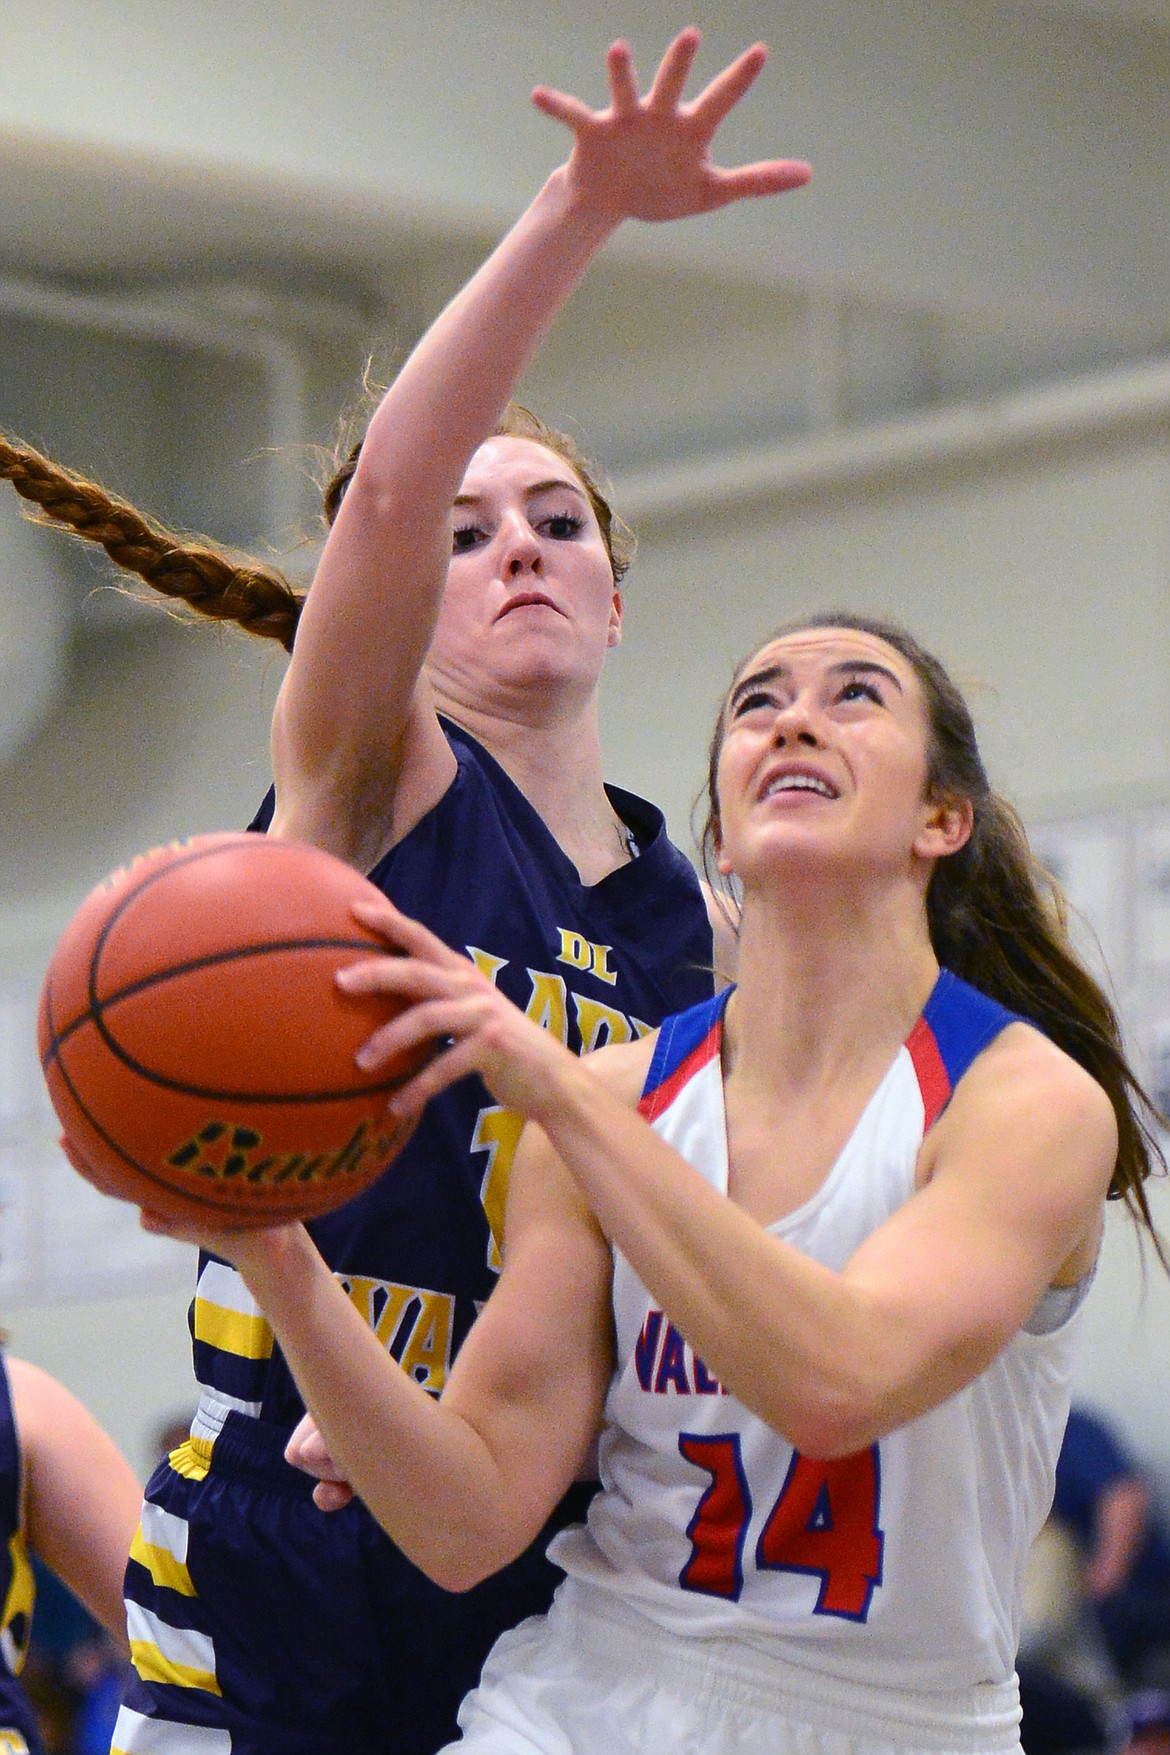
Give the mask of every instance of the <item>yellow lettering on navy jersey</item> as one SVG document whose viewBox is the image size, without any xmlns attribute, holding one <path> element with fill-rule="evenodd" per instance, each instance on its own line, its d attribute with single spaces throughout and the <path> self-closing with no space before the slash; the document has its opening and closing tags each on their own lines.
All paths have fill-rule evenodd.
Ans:
<svg viewBox="0 0 1170 1755">
<path fill-rule="evenodd" d="M 419 1311 L 399 1360 L 402 1369 L 427 1391 L 437 1395 L 443 1389 L 450 1366 L 454 1300 L 450 1295 L 423 1291 Z"/>
<path fill-rule="evenodd" d="M 469 956 L 483 975 L 495 985 L 499 973 L 507 964 L 507 959 L 494 956 L 487 952 L 469 944 L 466 948 Z"/>
<path fill-rule="evenodd" d="M 398 1333 L 407 1304 L 421 1296 L 416 1288 L 352 1274 L 337 1274 L 340 1283 L 368 1327 L 372 1329 L 383 1346 L 390 1350 Z"/>
<path fill-rule="evenodd" d="M 582 934 L 562 928 L 557 928 L 562 945 L 557 960 L 577 969 L 589 969 L 592 959 L 592 947 Z"/>
<path fill-rule="evenodd" d="M 496 1273 L 502 1267 L 502 1237 L 509 1175 L 524 1125 L 523 1117 L 497 1104 L 479 1110 L 471 1144 L 473 1150 L 481 1150 L 487 1153 L 487 1164 L 481 1183 L 481 1200 L 490 1229 L 488 1265 Z"/>
<path fill-rule="evenodd" d="M 558 927 L 561 945 L 557 960 L 571 967 L 587 971 L 608 984 L 615 985 L 617 981 L 617 973 L 609 964 L 612 946 L 593 943 L 577 932 Z"/>
<path fill-rule="evenodd" d="M 567 986 L 562 977 L 530 969 L 528 973 L 532 983 L 532 993 L 525 1010 L 527 1016 L 563 1043 L 568 1044 Z"/>
<path fill-rule="evenodd" d="M 22 1533 L 18 1530 L 11 1535 L 8 1544 L 10 1579 L 0 1621 L 0 1643 L 7 1666 L 13 1675 L 18 1675 L 25 1661 L 31 1627 L 35 1594 L 35 1580 Z"/>
<path fill-rule="evenodd" d="M 529 968 L 530 994 L 524 1009 L 527 1017 L 569 1046 L 570 999 L 583 1053 L 608 1043 L 627 1042 L 648 1033 L 648 1026 L 610 1006 L 569 989 L 563 976 Z M 487 1262 L 493 1272 L 499 1273 L 502 1263 L 502 1242 L 508 1180 L 523 1127 L 522 1118 L 499 1105 L 490 1105 L 477 1113 L 470 1149 L 488 1154 L 480 1194 L 489 1230 Z M 557 927 L 560 943 L 557 961 L 614 985 L 618 973 L 610 966 L 611 946 L 591 943 L 582 933 Z M 509 961 L 470 944 L 466 951 L 481 973 L 495 986 Z"/>
<path fill-rule="evenodd" d="M 366 1323 L 407 1372 L 429 1393 L 440 1394 L 450 1366 L 455 1304 L 454 1295 L 419 1287 L 407 1286 L 358 1275 L 338 1273 L 336 1277 Z"/>
<path fill-rule="evenodd" d="M 574 993 L 574 1004 L 583 1053 L 587 1053 L 598 1047 L 613 1043 L 623 1043 L 631 1040 L 632 1031 L 630 1022 L 623 1013 L 598 1001 Z"/>
</svg>

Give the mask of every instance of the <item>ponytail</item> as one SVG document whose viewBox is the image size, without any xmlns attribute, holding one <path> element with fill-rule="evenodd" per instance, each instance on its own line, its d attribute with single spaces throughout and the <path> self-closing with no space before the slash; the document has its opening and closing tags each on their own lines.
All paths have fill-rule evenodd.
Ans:
<svg viewBox="0 0 1170 1755">
<path fill-rule="evenodd" d="M 37 510 L 29 515 L 38 523 L 62 526 L 82 540 L 99 544 L 120 569 L 137 575 L 152 589 L 198 617 L 235 623 L 250 634 L 276 640 L 290 652 L 304 597 L 279 571 L 254 560 L 237 560 L 206 539 L 179 536 L 96 484 L 58 465 L 33 448 L 0 435 L 0 474 Z"/>
<path fill-rule="evenodd" d="M 1118 1128 L 1118 1156 L 1108 1198 L 1123 1200 L 1153 1239 L 1166 1266 L 1143 1185 L 1155 1162 L 1165 1170 L 1165 1156 L 1157 1133 L 1164 1121 L 1125 1058 L 1119 1021 L 1109 999 L 1073 951 L 1067 928 L 1067 904 L 1057 882 L 1032 855 L 1021 820 L 1009 804 L 991 790 L 975 808 L 974 831 L 963 849 L 936 864 L 926 898 L 931 941 L 941 964 L 1031 1022 L 1095 1078 L 1110 1098 Z"/>
</svg>

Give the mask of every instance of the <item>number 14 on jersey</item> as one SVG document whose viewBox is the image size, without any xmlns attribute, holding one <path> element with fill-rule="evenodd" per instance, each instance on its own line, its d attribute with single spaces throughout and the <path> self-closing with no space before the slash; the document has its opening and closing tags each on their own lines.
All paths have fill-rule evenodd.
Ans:
<svg viewBox="0 0 1170 1755">
<path fill-rule="evenodd" d="M 840 1460 L 813 1460 L 794 1452 L 787 1475 L 756 1544 L 753 1560 L 758 1571 L 787 1571 L 820 1577 L 820 1588 L 813 1612 L 865 1621 L 874 1590 L 881 1582 L 883 1536 L 880 1527 L 880 1464 L 877 1444 Z M 753 1509 L 738 1433 L 715 1436 L 679 1435 L 681 1455 L 711 1476 L 686 1532 L 693 1550 L 679 1577 L 682 1588 L 738 1602 L 744 1585 L 744 1547 Z"/>
</svg>

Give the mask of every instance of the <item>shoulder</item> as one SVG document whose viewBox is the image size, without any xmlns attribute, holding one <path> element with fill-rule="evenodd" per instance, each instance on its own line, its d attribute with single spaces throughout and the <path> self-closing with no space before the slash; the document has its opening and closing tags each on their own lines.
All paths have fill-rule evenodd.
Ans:
<svg viewBox="0 0 1170 1755">
<path fill-rule="evenodd" d="M 1102 1150 L 1116 1151 L 1116 1123 L 1110 1098 L 1095 1078 L 1039 1030 L 1022 1019 L 1014 1019 L 1006 1024 L 975 1060 L 956 1091 L 957 1100 L 965 1096 L 985 1109 L 993 1106 L 1018 1112 L 1028 1110 L 1033 1125 L 1039 1129 L 1079 1130 L 1085 1127 Z"/>
<path fill-rule="evenodd" d="M 939 1175 L 964 1179 L 978 1199 L 1012 1215 L 1021 1232 L 1045 1233 L 1058 1248 L 1052 1283 L 1069 1283 L 1090 1269 L 1099 1245 L 1104 1204 L 1116 1162 L 1118 1135 L 1116 1118 L 1108 1095 L 1092 1076 L 1032 1025 L 1013 1020 L 982 1050 L 957 1085 L 953 1100 L 928 1138 L 923 1157 L 923 1181 Z"/>
<path fill-rule="evenodd" d="M 310 763 L 294 757 L 289 748 L 298 741 L 286 735 L 282 713 L 283 688 L 274 713 L 272 743 L 276 787 L 268 832 L 317 844 L 365 874 L 435 806 L 451 786 L 457 770 L 457 757 L 436 713 L 425 680 L 419 679 L 391 747 L 376 741 L 369 749 L 365 738 L 339 738 Z"/>
<path fill-rule="evenodd" d="M 58 1381 L 41 1368 L 23 1359 L 6 1356 L 4 1362 L 15 1421 L 25 1444 L 31 1445 L 58 1421 L 70 1417 L 75 1406 L 74 1398 Z"/>
</svg>

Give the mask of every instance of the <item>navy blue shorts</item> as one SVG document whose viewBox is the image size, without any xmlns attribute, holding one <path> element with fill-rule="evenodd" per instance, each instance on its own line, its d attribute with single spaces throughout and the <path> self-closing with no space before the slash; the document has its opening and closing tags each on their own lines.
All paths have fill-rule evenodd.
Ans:
<svg viewBox="0 0 1170 1755">
<path fill-rule="evenodd" d="M 527 1554 L 467 1594 L 440 1590 L 407 1561 L 359 1503 L 325 1514 L 311 1503 L 312 1480 L 284 1462 L 285 1430 L 231 1411 L 212 1446 L 183 1445 L 152 1476 L 126 1575 L 127 1608 L 136 1673 L 127 1687 L 112 1749 L 128 1755 L 351 1755 L 356 1749 L 393 1755 L 431 1755 L 457 1735 L 456 1714 L 498 1632 L 545 1608 L 563 1574 L 543 1557 L 552 1530 L 582 1518 L 590 1489 L 575 1490 Z"/>
</svg>

